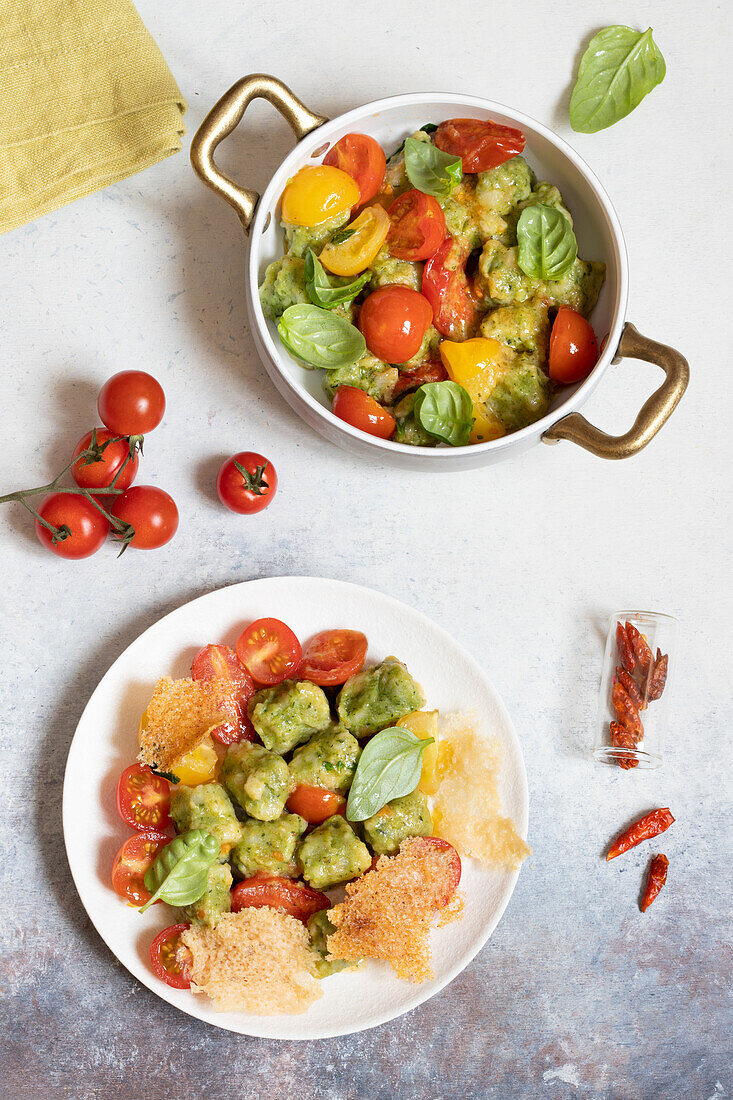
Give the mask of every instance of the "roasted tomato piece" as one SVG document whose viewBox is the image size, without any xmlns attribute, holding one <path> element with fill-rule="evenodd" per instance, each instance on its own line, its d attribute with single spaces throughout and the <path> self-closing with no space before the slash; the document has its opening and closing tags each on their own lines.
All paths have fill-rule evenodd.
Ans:
<svg viewBox="0 0 733 1100">
<path fill-rule="evenodd" d="M 395 418 L 373 398 L 358 387 L 340 386 L 335 393 L 332 404 L 332 410 L 335 415 L 363 432 L 388 440 L 393 434 L 396 424 Z"/>
<path fill-rule="evenodd" d="M 184 923 L 170 926 L 163 930 L 153 941 L 150 948 L 150 957 L 153 970 L 160 979 L 173 988 L 184 989 L 190 989 L 190 981 L 187 975 L 191 959 L 190 952 L 181 941 L 181 934 L 188 929 L 189 925 Z"/>
<path fill-rule="evenodd" d="M 297 675 L 321 686 L 340 685 L 361 669 L 365 659 L 368 645 L 366 636 L 362 632 L 346 629 L 329 629 L 321 632 L 313 636 L 306 645 Z"/>
<path fill-rule="evenodd" d="M 458 118 L 445 121 L 439 125 L 434 137 L 436 147 L 454 156 L 460 156 L 462 160 L 462 169 L 464 173 L 476 173 L 486 171 L 496 167 L 512 157 L 522 152 L 525 146 L 525 136 L 520 130 L 488 120 Z"/>
<path fill-rule="evenodd" d="M 387 238 L 390 254 L 397 258 L 413 262 L 427 259 L 437 251 L 446 236 L 446 225 L 443 211 L 435 198 L 413 188 L 400 195 L 387 210 L 392 224 Z"/>
<path fill-rule="evenodd" d="M 327 895 L 304 884 L 279 876 L 259 873 L 239 883 L 232 891 L 231 900 L 231 908 L 234 913 L 246 908 L 272 907 L 288 914 L 303 922 L 317 912 L 331 906 L 331 902 Z"/>
<path fill-rule="evenodd" d="M 147 831 L 138 833 L 126 840 L 117 853 L 113 862 L 111 879 L 113 887 L 117 894 L 133 905 L 140 906 L 149 900 L 151 896 L 144 884 L 144 876 L 157 854 L 163 847 L 171 842 L 171 837 L 156 831 Z"/>
<path fill-rule="evenodd" d="M 217 681 L 220 707 L 227 716 L 227 721 L 211 731 L 211 735 L 222 744 L 226 745 L 245 740 L 253 740 L 256 735 L 246 716 L 247 703 L 255 690 L 254 681 L 230 646 L 209 644 L 203 647 L 193 660 L 191 675 L 194 680 L 205 681 Z"/>
<path fill-rule="evenodd" d="M 450 870 L 445 892 L 439 900 L 439 908 L 446 906 L 450 901 L 458 887 L 461 878 L 462 868 L 460 856 L 456 849 L 446 840 L 433 836 L 419 838 L 420 844 L 435 847 L 450 853 Z"/>
<path fill-rule="evenodd" d="M 300 643 L 291 629 L 282 621 L 272 618 L 263 618 L 255 621 L 242 632 L 236 643 L 236 653 L 237 657 L 257 683 L 271 686 L 280 683 L 297 669 L 302 653 Z"/>
<path fill-rule="evenodd" d="M 476 325 L 479 302 L 467 278 L 465 270 L 468 254 L 457 245 L 451 237 L 447 237 L 435 254 L 425 263 L 422 279 L 422 293 L 432 307 L 434 327 L 446 338 L 461 341 L 470 336 Z"/>
<path fill-rule="evenodd" d="M 596 364 L 598 357 L 598 350 L 595 336 L 592 327 L 582 315 L 569 307 L 563 306 L 558 310 L 551 332 L 549 347 L 549 374 L 552 379 L 563 384 L 574 383 L 586 377 Z"/>
<path fill-rule="evenodd" d="M 386 171 L 386 158 L 383 150 L 376 140 L 368 135 L 357 133 L 350 133 L 345 135 L 331 148 L 324 158 L 323 164 L 332 166 L 345 172 L 355 180 L 360 192 L 359 205 L 363 205 L 380 191 Z"/>
<path fill-rule="evenodd" d="M 170 785 L 167 780 L 157 775 L 146 765 L 135 763 L 123 771 L 118 782 L 116 800 L 119 813 L 123 820 L 133 828 L 142 831 L 155 831 L 162 832 L 171 826 L 170 809 Z"/>
<path fill-rule="evenodd" d="M 289 797 L 286 804 L 288 812 L 302 816 L 309 824 L 316 825 L 345 810 L 347 800 L 337 793 L 323 788 L 306 785 L 298 785 Z"/>
<path fill-rule="evenodd" d="M 409 391 L 414 390 L 424 384 L 446 380 L 448 376 L 441 360 L 429 359 L 413 370 L 409 371 L 401 370 L 393 391 L 393 400 Z"/>
</svg>

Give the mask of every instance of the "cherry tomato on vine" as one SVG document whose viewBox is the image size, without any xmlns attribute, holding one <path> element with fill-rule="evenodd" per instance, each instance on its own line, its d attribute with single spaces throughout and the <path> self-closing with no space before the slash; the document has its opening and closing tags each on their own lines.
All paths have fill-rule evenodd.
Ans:
<svg viewBox="0 0 733 1100">
<path fill-rule="evenodd" d="M 470 334 L 477 316 L 479 303 L 470 286 L 465 271 L 468 254 L 462 251 L 454 252 L 457 247 L 449 236 L 433 256 L 424 265 L 422 280 L 422 292 L 432 307 L 434 317 L 433 324 L 442 335 L 455 340 L 465 340 Z"/>
<path fill-rule="evenodd" d="M 270 505 L 277 489 L 278 480 L 276 472 L 269 460 L 256 452 L 239 452 L 224 462 L 219 470 L 216 483 L 217 493 L 221 502 L 231 511 L 241 514 L 252 514 L 260 512 Z"/>
<path fill-rule="evenodd" d="M 301 816 L 310 824 L 319 825 L 335 814 L 345 811 L 347 800 L 337 793 L 326 789 L 307 785 L 298 785 L 290 795 L 286 804 L 288 811 Z"/>
<path fill-rule="evenodd" d="M 409 287 L 398 284 L 391 284 L 380 288 L 367 296 L 360 310 L 358 324 L 370 352 L 376 357 L 393 364 L 403 363 L 415 356 L 419 350 L 426 332 L 433 320 L 433 310 L 429 301 L 420 293 Z"/>
<path fill-rule="evenodd" d="M 520 130 L 488 120 L 458 118 L 445 121 L 438 126 L 434 139 L 437 148 L 452 155 L 461 157 L 463 173 L 476 173 L 486 171 L 496 167 L 523 151 L 525 144 L 525 136 Z"/>
<path fill-rule="evenodd" d="M 121 897 L 135 906 L 143 906 L 152 896 L 144 884 L 144 877 L 159 851 L 171 841 L 171 837 L 156 831 L 149 830 L 137 833 L 126 840 L 117 853 L 113 862 L 111 877 L 114 890 Z"/>
<path fill-rule="evenodd" d="M 335 167 L 345 172 L 355 180 L 360 191 L 359 205 L 362 205 L 378 193 L 384 180 L 386 169 L 386 160 L 384 152 L 378 142 L 368 135 L 357 133 L 350 133 L 345 135 L 330 149 L 324 158 L 323 164 Z"/>
<path fill-rule="evenodd" d="M 304 884 L 279 876 L 259 872 L 235 886 L 231 894 L 231 910 L 235 913 L 245 908 L 273 907 L 303 922 L 315 913 L 332 905 L 327 895 Z"/>
<path fill-rule="evenodd" d="M 117 498 L 109 510 L 114 517 L 133 526 L 136 532 L 129 544 L 137 549 L 155 549 L 161 547 L 173 538 L 178 527 L 179 515 L 174 501 L 165 491 L 153 486 L 132 486 Z"/>
<path fill-rule="evenodd" d="M 139 461 L 136 453 L 129 457 L 129 446 L 126 439 L 117 439 L 114 433 L 105 428 L 98 428 L 86 433 L 78 442 L 74 450 L 72 459 L 77 459 L 82 452 L 89 449 L 95 432 L 98 447 L 106 443 L 99 459 L 93 462 L 75 461 L 71 468 L 71 473 L 77 485 L 91 490 L 109 487 L 114 480 L 116 489 L 124 490 L 132 484 L 138 471 Z"/>
<path fill-rule="evenodd" d="M 247 702 L 256 689 L 252 678 L 237 657 L 236 652 L 228 646 L 210 644 L 203 647 L 193 660 L 191 674 L 194 680 L 216 682 L 219 693 L 219 706 L 227 716 L 227 721 L 211 730 L 211 736 L 222 744 L 228 745 L 245 740 L 252 740 L 257 736 L 246 715 Z"/>
<path fill-rule="evenodd" d="M 335 394 L 332 403 L 332 410 L 335 415 L 363 432 L 388 440 L 392 435 L 396 426 L 395 418 L 367 393 L 355 387 L 347 386 L 339 386 Z"/>
<path fill-rule="evenodd" d="M 170 785 L 167 780 L 157 775 L 146 765 L 135 763 L 123 771 L 118 782 L 116 800 L 119 814 L 126 823 L 136 830 L 162 832 L 171 825 L 170 808 Z"/>
<path fill-rule="evenodd" d="M 68 559 L 79 559 L 87 557 L 98 551 L 104 542 L 109 530 L 109 522 L 90 500 L 81 495 L 60 491 L 46 497 L 38 509 L 38 516 L 56 528 L 68 527 L 72 533 L 54 544 L 53 535 L 37 518 L 35 522 L 36 534 L 41 544 L 47 549 L 58 556 Z"/>
<path fill-rule="evenodd" d="M 551 332 L 549 347 L 549 374 L 552 379 L 564 384 L 574 383 L 586 377 L 594 367 L 598 359 L 598 350 L 595 335 L 591 326 L 581 314 L 566 306 L 562 306 L 558 311 Z"/>
<path fill-rule="evenodd" d="M 305 648 L 297 675 L 321 686 L 329 686 L 342 684 L 362 668 L 367 652 L 367 638 L 362 632 L 345 629 L 331 629 L 320 632 L 311 638 Z"/>
<path fill-rule="evenodd" d="M 387 210 L 392 224 L 388 236 L 388 246 L 391 255 L 397 258 L 410 261 L 426 260 L 439 248 L 446 236 L 446 225 L 443 211 L 436 199 L 416 189 L 410 189 L 397 197 Z"/>
<path fill-rule="evenodd" d="M 177 924 L 164 929 L 153 941 L 150 948 L 151 965 L 157 977 L 173 988 L 184 989 L 190 989 L 190 981 L 187 975 L 192 960 L 190 952 L 181 941 L 181 934 L 189 928 L 189 924 Z"/>
<path fill-rule="evenodd" d="M 301 659 L 301 646 L 295 634 L 286 624 L 276 618 L 263 618 L 255 621 L 243 631 L 236 643 L 236 655 L 257 683 L 271 686 L 279 683 L 296 671 Z"/>
<path fill-rule="evenodd" d="M 105 425 L 113 434 L 122 436 L 143 435 L 153 430 L 162 420 L 165 409 L 165 395 L 160 383 L 148 373 L 136 370 L 127 370 L 114 375 L 103 385 L 98 398 L 98 409 L 100 417 Z"/>
</svg>

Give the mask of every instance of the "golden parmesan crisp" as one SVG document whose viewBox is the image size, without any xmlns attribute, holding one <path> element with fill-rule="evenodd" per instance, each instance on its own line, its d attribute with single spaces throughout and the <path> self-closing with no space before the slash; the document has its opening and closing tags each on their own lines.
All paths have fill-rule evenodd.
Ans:
<svg viewBox="0 0 733 1100">
<path fill-rule="evenodd" d="M 460 917 L 462 905 L 455 893 L 459 872 L 455 853 L 420 838 L 407 838 L 396 856 L 380 858 L 375 869 L 346 885 L 347 899 L 329 910 L 328 917 L 338 930 L 327 938 L 329 958 L 356 961 L 363 958 L 387 960 L 401 979 L 421 982 L 433 977 L 430 952 L 429 935 L 439 913 L 443 924 Z"/>
<path fill-rule="evenodd" d="M 432 812 L 434 832 L 454 845 L 461 854 L 474 857 L 489 867 L 513 870 L 518 868 L 531 850 L 517 832 L 513 822 L 501 813 L 499 781 L 504 748 L 498 738 L 484 738 L 476 732 L 473 716 L 457 714 L 449 716 L 441 722 L 440 749 L 440 782 Z"/>
<path fill-rule="evenodd" d="M 180 937 L 193 956 L 189 971 L 194 993 L 206 993 L 219 1011 L 238 1011 L 255 1015 L 300 1014 L 322 995 L 321 984 L 315 976 L 315 958 L 310 946 L 310 937 L 303 923 L 277 910 L 266 907 L 245 909 L 222 915 L 213 928 L 191 927 Z"/>
<path fill-rule="evenodd" d="M 152 697 L 141 720 L 139 731 L 140 750 L 138 761 L 168 771 L 175 762 L 198 746 L 205 738 L 211 729 L 227 719 L 219 708 L 216 692 L 216 683 L 163 677 L 157 683 Z"/>
</svg>

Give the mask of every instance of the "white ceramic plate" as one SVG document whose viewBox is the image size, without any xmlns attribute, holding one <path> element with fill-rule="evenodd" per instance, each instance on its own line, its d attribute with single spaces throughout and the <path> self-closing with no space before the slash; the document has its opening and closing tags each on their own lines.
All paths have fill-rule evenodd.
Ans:
<svg viewBox="0 0 733 1100">
<path fill-rule="evenodd" d="M 323 997 L 303 1015 L 263 1017 L 214 1011 L 208 998 L 166 986 L 150 970 L 148 948 L 156 933 L 173 921 L 167 907 L 156 906 L 143 915 L 121 902 L 108 883 L 113 856 L 130 831 L 119 819 L 114 801 L 118 774 L 136 758 L 138 721 L 159 676 L 188 676 L 193 655 L 207 642 L 233 643 L 247 621 L 270 615 L 286 621 L 303 641 L 321 629 L 340 626 L 363 630 L 369 641 L 368 661 L 394 654 L 404 661 L 426 692 L 428 706 L 442 711 L 471 710 L 480 715 L 487 733 L 500 737 L 506 749 L 501 789 L 504 809 L 525 838 L 528 824 L 528 792 L 522 753 L 510 719 L 495 688 L 472 657 L 444 631 L 414 609 L 368 588 L 325 579 L 286 577 L 251 581 L 214 591 L 174 611 L 149 628 L 117 659 L 92 695 L 76 730 L 67 762 L 63 798 L 63 826 L 70 868 L 84 907 L 106 944 L 134 976 L 166 1001 L 192 1016 L 240 1034 L 285 1039 L 320 1039 L 368 1029 L 407 1012 L 434 995 L 468 965 L 493 932 L 511 896 L 518 874 L 488 871 L 472 860 L 465 860 L 461 886 L 466 899 L 463 919 L 433 933 L 433 962 L 436 978 L 418 986 L 398 980 L 387 964 L 372 962 L 358 972 L 337 974 L 323 981 Z"/>
</svg>

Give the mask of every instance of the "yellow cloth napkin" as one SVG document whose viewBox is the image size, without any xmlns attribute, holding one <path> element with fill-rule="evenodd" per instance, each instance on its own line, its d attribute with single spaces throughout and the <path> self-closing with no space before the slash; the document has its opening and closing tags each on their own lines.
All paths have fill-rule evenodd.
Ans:
<svg viewBox="0 0 733 1100">
<path fill-rule="evenodd" d="M 186 103 L 161 54 L 130 0 L 0 0 L 0 234 L 58 207 L 133 174 L 180 149 Z"/>
</svg>

